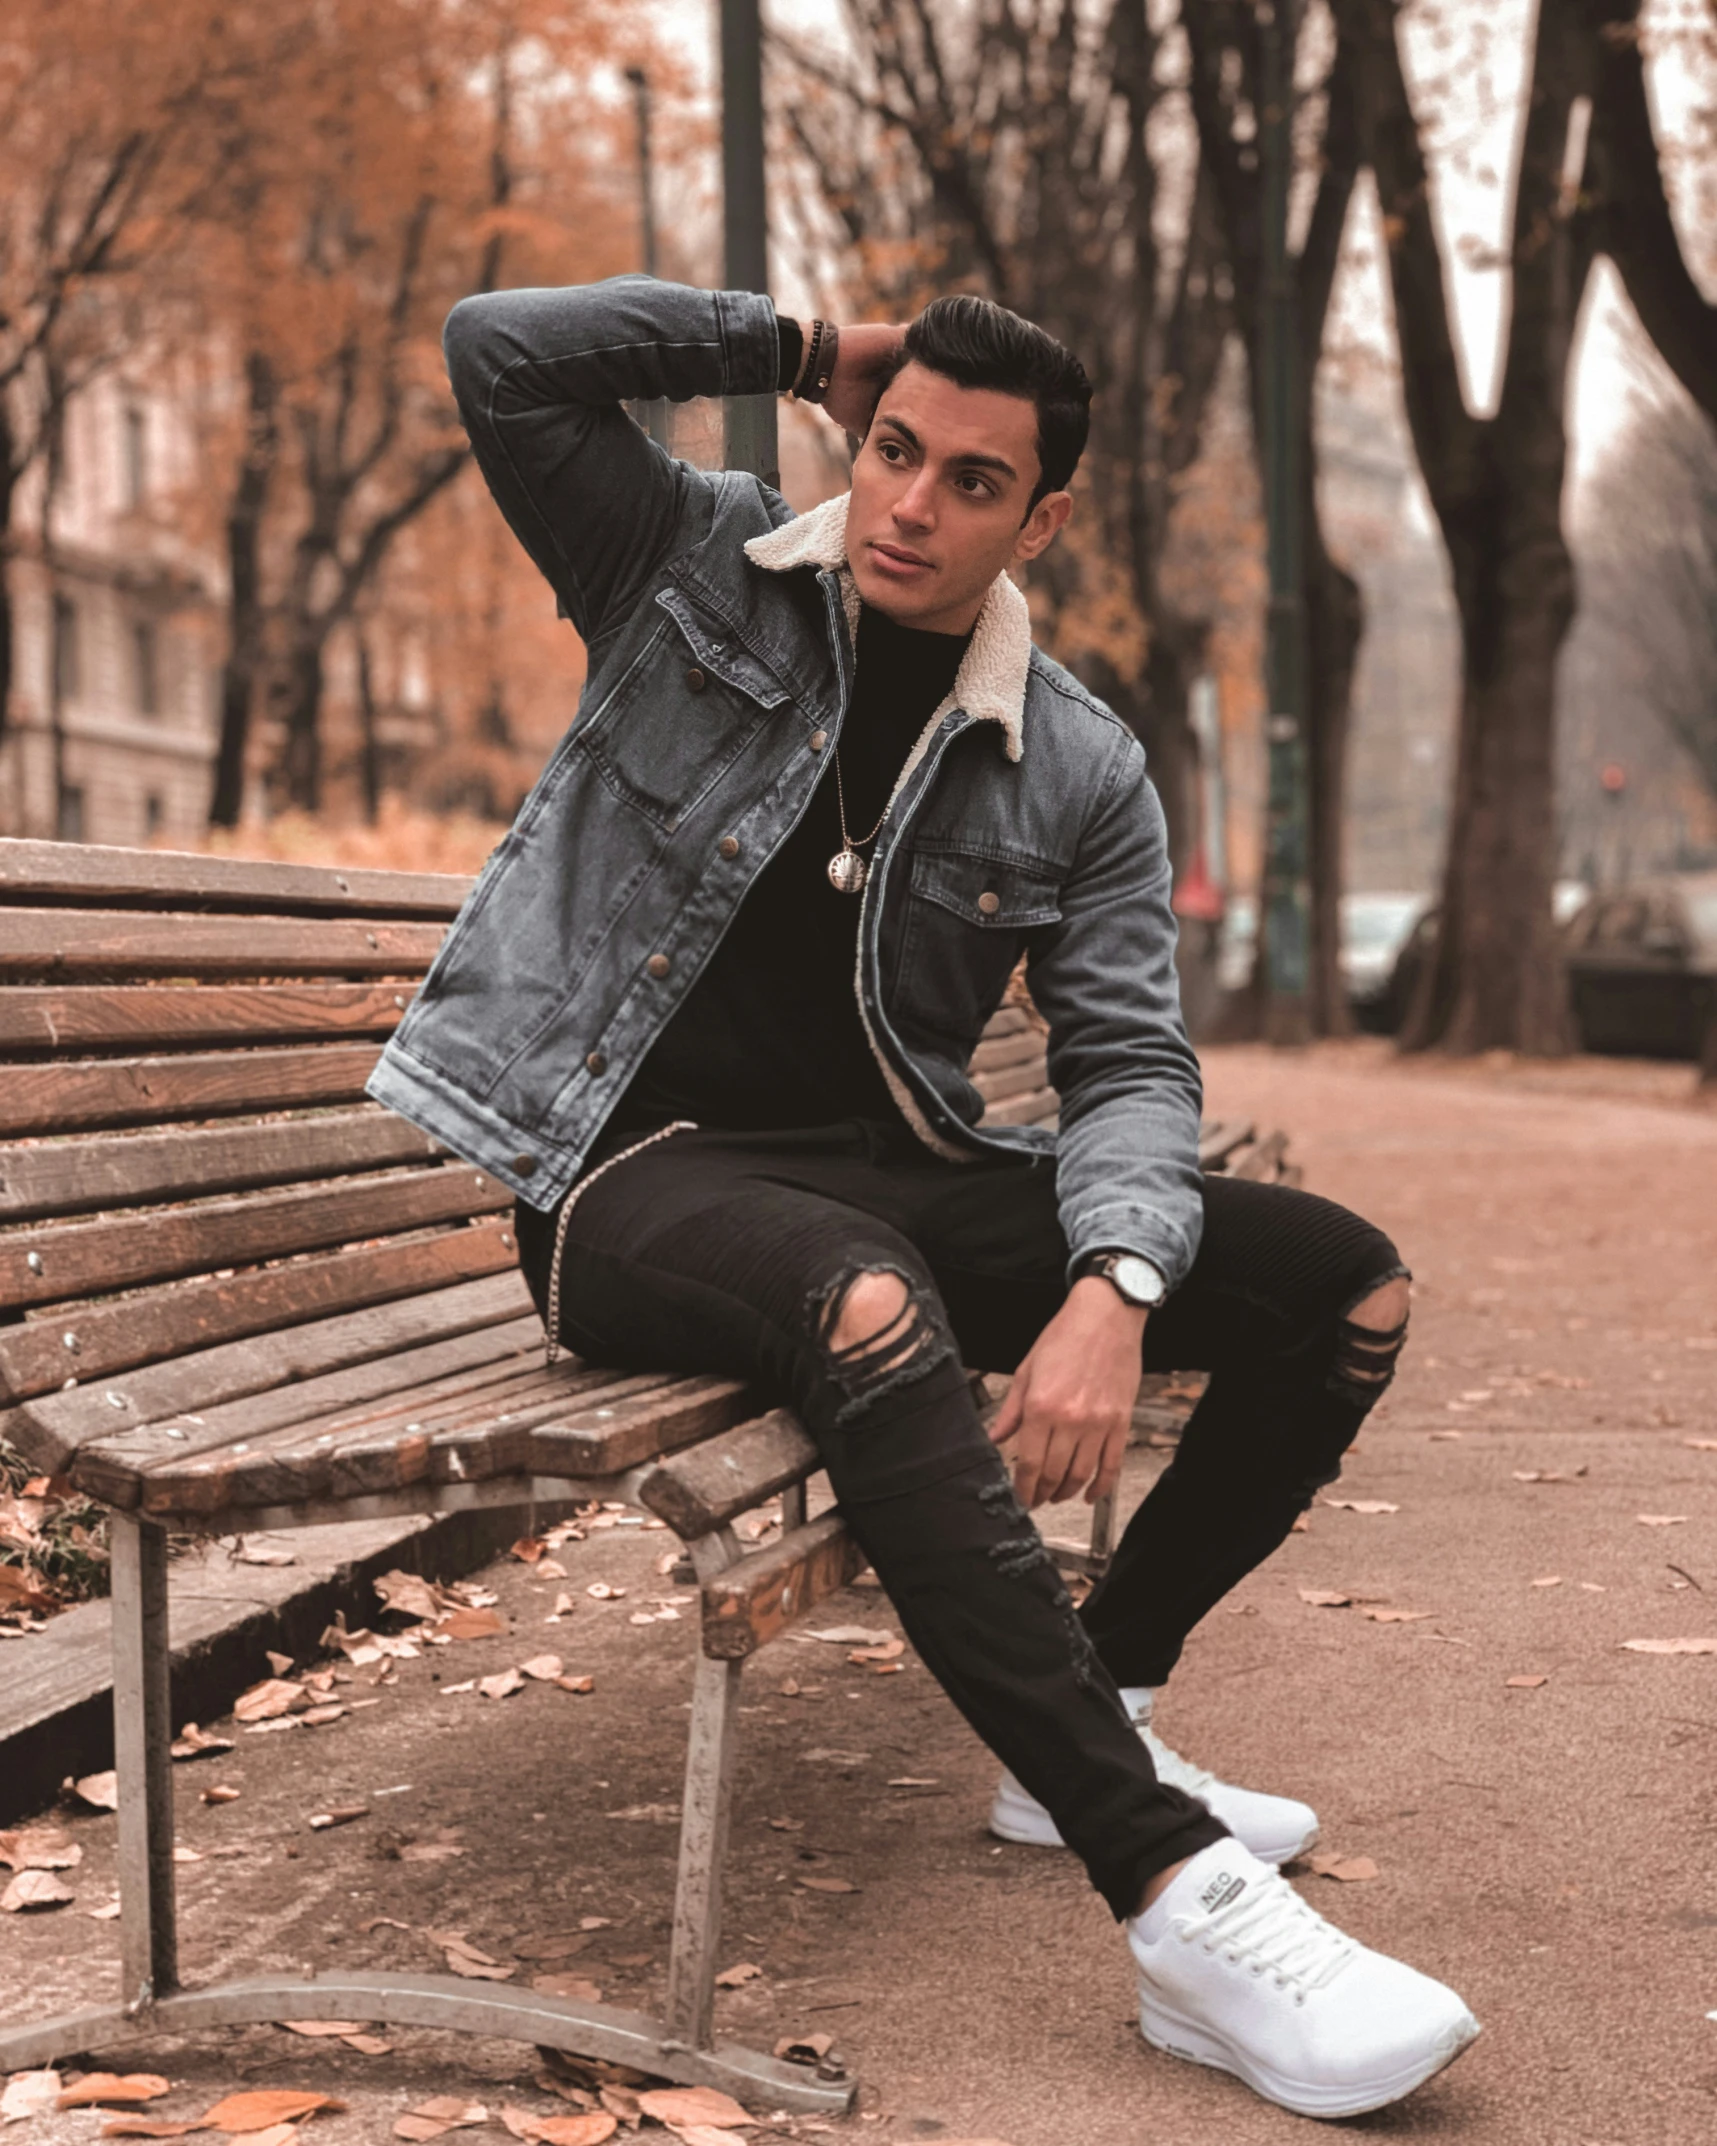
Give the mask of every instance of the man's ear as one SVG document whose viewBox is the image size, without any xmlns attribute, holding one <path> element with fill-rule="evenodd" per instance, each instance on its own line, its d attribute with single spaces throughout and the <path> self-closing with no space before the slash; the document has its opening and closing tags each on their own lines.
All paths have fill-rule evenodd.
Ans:
<svg viewBox="0 0 1717 2146">
<path fill-rule="evenodd" d="M 1067 489 L 1049 493 L 1039 500 L 1025 521 L 1016 540 L 1013 562 L 1026 563 L 1042 554 L 1071 517 L 1074 504 L 1072 495 Z"/>
</svg>

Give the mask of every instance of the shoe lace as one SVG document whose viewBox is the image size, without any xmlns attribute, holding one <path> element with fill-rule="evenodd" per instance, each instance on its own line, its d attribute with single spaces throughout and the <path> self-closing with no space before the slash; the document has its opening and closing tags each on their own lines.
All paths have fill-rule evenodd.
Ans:
<svg viewBox="0 0 1717 2146">
<path fill-rule="evenodd" d="M 1273 1972 L 1279 1987 L 1297 1986 L 1297 2001 L 1304 2002 L 1304 1994 L 1327 1985 L 1347 1967 L 1359 1949 L 1356 1943 L 1318 1916 L 1281 1877 L 1273 1873 L 1251 1882 L 1235 1901 L 1204 1918 L 1183 1923 L 1179 1931 L 1184 1941 L 1200 1940 L 1208 1952 L 1226 1951 L 1232 1961 L 1249 1960 L 1254 1973 Z"/>
<path fill-rule="evenodd" d="M 1159 1780 L 1195 1796 L 1217 1785 L 1217 1778 L 1213 1773 L 1189 1760 L 1169 1746 L 1148 1726 L 1140 1724 L 1139 1733 L 1151 1757 Z"/>
</svg>

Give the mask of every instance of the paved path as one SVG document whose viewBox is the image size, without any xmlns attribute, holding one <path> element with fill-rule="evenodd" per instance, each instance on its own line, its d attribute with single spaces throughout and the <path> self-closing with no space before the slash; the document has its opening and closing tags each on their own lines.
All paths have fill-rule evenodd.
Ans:
<svg viewBox="0 0 1717 2146">
<path fill-rule="evenodd" d="M 1211 1054 L 1211 1106 L 1289 1125 L 1312 1184 L 1391 1228 L 1418 1274 L 1413 1339 L 1397 1386 L 1366 1432 L 1340 1493 L 1399 1506 L 1376 1516 L 1327 1508 L 1197 1634 L 1164 1714 L 1171 1738 L 1231 1774 L 1314 1800 L 1330 1846 L 1376 1860 L 1375 1882 L 1299 1881 L 1324 1912 L 1461 1987 L 1487 2031 L 1457 2068 L 1392 2113 L 1347 2127 L 1365 2136 L 1527 2146 L 1694 2146 L 1717 2135 L 1717 1660 L 1628 1654 L 1624 1639 L 1717 1635 L 1717 1456 L 1685 1441 L 1717 1437 L 1717 1116 L 1681 1107 L 1658 1072 L 1406 1068 L 1365 1044 L 1290 1058 L 1243 1050 Z M 917 1665 L 887 1677 L 848 1667 L 843 1648 L 781 1643 L 751 1673 L 726 1953 L 765 1972 L 721 2001 L 734 2032 L 830 2031 L 867 2080 L 863 2115 L 824 2133 L 805 2125 L 750 2135 L 1039 2146 L 1272 2146 L 1312 2134 L 1233 2083 L 1141 2049 L 1119 1938 L 1064 1857 L 994 1845 L 981 1828 L 993 1767 Z M 205 1859 L 182 1869 L 188 1965 L 433 1964 L 423 1927 L 460 1930 L 493 1954 L 590 1913 L 614 1918 L 575 1960 L 617 2002 L 654 2001 L 664 1953 L 674 1827 L 636 1812 L 677 1797 L 690 1624 L 631 1625 L 664 1538 L 616 1529 L 570 1549 L 573 1617 L 543 1626 L 557 1586 L 512 1563 L 494 1574 L 515 1632 L 407 1663 L 376 1705 L 328 1729 L 239 1741 L 232 1758 L 178 1770 L 185 1838 Z M 401 2111 L 438 2092 L 547 2108 L 526 2050 L 400 2032 L 390 2054 L 366 2058 L 265 2028 L 131 2053 L 179 2082 L 160 2114 L 190 2114 L 238 2084 L 320 2086 L 352 2104 L 310 2129 L 329 2146 L 384 2139 Z M 0 2003 L 13 2007 L 84 1998 L 105 1982 L 114 1931 L 84 1913 L 111 1892 L 112 1819 L 79 1819 L 78 1907 L 0 1927 Z M 588 1700 L 537 1687 L 499 1704 L 434 1691 L 548 1647 L 598 1679 Z M 1300 1587 L 1334 1588 L 1430 1616 L 1394 1626 L 1301 1602 Z M 307 1831 L 310 1813 L 367 1797 L 373 1816 L 332 1834 Z M 825 1621 L 891 1622 L 877 1594 L 856 1589 Z M 398 1848 L 446 1827 L 463 1855 L 400 1862 Z M 49 2144 L 96 2135 L 85 2111 L 29 2127 Z M 243 1790 L 220 1808 L 195 1800 L 212 1778 Z M 597 1576 L 632 1589 L 609 1605 L 582 1593 Z M 843 1876 L 857 1893 L 802 1890 L 803 1876 Z"/>
</svg>

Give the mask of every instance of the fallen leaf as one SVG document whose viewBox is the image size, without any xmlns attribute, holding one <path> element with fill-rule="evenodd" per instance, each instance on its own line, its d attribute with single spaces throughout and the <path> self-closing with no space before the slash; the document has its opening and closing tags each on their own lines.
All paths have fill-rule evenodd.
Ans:
<svg viewBox="0 0 1717 2146">
<path fill-rule="evenodd" d="M 395 2045 L 384 2038 L 367 2033 L 359 2033 L 342 2037 L 345 2046 L 358 2053 L 368 2056 L 377 2056 L 391 2052 Z"/>
<path fill-rule="evenodd" d="M 418 1620 L 431 1620 L 440 1617 L 449 1606 L 449 1598 L 442 1590 L 420 1575 L 396 1569 L 376 1578 L 373 1584 L 384 1608 Z"/>
<path fill-rule="evenodd" d="M 714 1979 L 717 1987 L 730 1988 L 741 1987 L 763 1976 L 762 1968 L 752 1963 L 742 1962 L 718 1973 Z"/>
<path fill-rule="evenodd" d="M 56 2106 L 60 2109 L 116 2103 L 140 2103 L 157 2098 L 171 2091 L 171 2083 L 161 2075 L 147 2074 L 118 2075 L 108 2072 L 90 2073 L 57 2096 Z"/>
<path fill-rule="evenodd" d="M 1352 1606 L 1352 1595 L 1337 1590 L 1314 1588 L 1299 1588 L 1298 1594 L 1301 1601 L 1311 1606 L 1328 1607 L 1334 1608 Z"/>
<path fill-rule="evenodd" d="M 358 1925 L 362 1933 L 371 1935 L 377 1928 L 387 1927 L 410 1932 L 414 1926 L 383 1914 L 365 1919 Z"/>
<path fill-rule="evenodd" d="M 483 2124 L 488 2121 L 488 2110 L 484 2104 L 467 2100 L 460 2096 L 435 2097 L 419 2105 L 395 2121 L 393 2132 L 396 2137 L 414 2141 L 427 2141 L 438 2137 L 451 2130 Z"/>
<path fill-rule="evenodd" d="M 335 2098 L 311 2092 L 277 2089 L 243 2091 L 226 2097 L 203 2115 L 199 2127 L 246 2135 L 267 2133 L 279 2125 L 290 2125 L 320 2111 L 342 2112 L 346 2105 Z"/>
<path fill-rule="evenodd" d="M 567 1973 L 551 1973 L 533 1976 L 531 1987 L 546 1994 L 577 2002 L 592 2003 L 601 2002 L 602 1989 L 588 1978 Z"/>
<path fill-rule="evenodd" d="M 579 1926 L 580 1931 L 593 1931 L 613 1927 L 613 1918 L 594 1915 L 580 1917 Z"/>
<path fill-rule="evenodd" d="M 121 1903 L 116 1899 L 86 1910 L 91 1919 L 109 1920 L 118 1918 L 121 1912 Z"/>
<path fill-rule="evenodd" d="M 665 2088 L 642 2093 L 638 2097 L 641 2111 L 662 2124 L 675 2127 L 697 2124 L 725 2125 L 743 2128 L 754 2127 L 757 2121 L 732 2097 L 717 2089 L 702 2086 L 686 2088 Z"/>
<path fill-rule="evenodd" d="M 57 2070 L 45 2069 L 36 2071 L 21 2071 L 12 2075 L 0 2093 L 0 2123 L 11 2123 L 46 2113 L 55 2106 L 61 2087 L 61 2075 Z"/>
<path fill-rule="evenodd" d="M 233 1740 L 207 1733 L 192 1721 L 182 1728 L 180 1736 L 170 1747 L 172 1757 L 177 1760 L 190 1760 L 216 1753 L 229 1752 L 235 1748 Z"/>
<path fill-rule="evenodd" d="M 1548 1683 L 1549 1677 L 1543 1674 L 1513 1675 L 1505 1679 L 1505 1688 L 1536 1689 Z"/>
<path fill-rule="evenodd" d="M 270 1677 L 240 1695 L 232 1709 L 235 1718 L 246 1723 L 279 1718 L 309 1703 L 309 1696 L 297 1682 Z"/>
<path fill-rule="evenodd" d="M 313 1816 L 307 1821 L 311 1830 L 325 1830 L 346 1824 L 369 1815 L 369 1806 L 365 1805 L 339 1806 Z"/>
<path fill-rule="evenodd" d="M 855 1664 L 882 1663 L 897 1660 L 905 1651 L 905 1643 L 902 1639 L 892 1638 L 878 1645 L 854 1649 L 847 1656 L 848 1661 Z"/>
<path fill-rule="evenodd" d="M 552 1609 L 545 1621 L 554 1622 L 574 1612 L 576 1605 L 576 1598 L 566 1590 L 557 1591 Z"/>
<path fill-rule="evenodd" d="M 502 2123 L 515 2137 L 528 2142 L 541 2142 L 541 2146 L 602 2146 L 618 2128 L 618 2119 L 610 2113 L 598 2110 L 581 2115 L 541 2117 L 510 2104 L 504 2104 L 500 2112 Z"/>
<path fill-rule="evenodd" d="M 604 1581 L 597 1581 L 587 1586 L 586 1594 L 597 1600 L 613 1600 L 623 1598 L 626 1592 L 625 1588 L 616 1586 Z"/>
<path fill-rule="evenodd" d="M 1401 1508 L 1396 1504 L 1379 1500 L 1356 1500 L 1325 1497 L 1321 1502 L 1328 1507 L 1346 1510 L 1362 1515 L 1378 1515 L 1397 1513 Z"/>
<path fill-rule="evenodd" d="M 49 1871 L 26 1869 L 16 1875 L 0 1896 L 0 1911 L 11 1913 L 51 1909 L 71 1903 L 75 1896 L 59 1877 Z"/>
<path fill-rule="evenodd" d="M 827 2033 L 818 2033 L 785 2037 L 775 2044 L 773 2053 L 776 2058 L 798 2064 L 815 2065 L 820 2063 L 833 2047 L 833 2037 Z"/>
<path fill-rule="evenodd" d="M 701 2123 L 671 2127 L 682 2146 L 748 2146 L 741 2133 L 723 2127 Z"/>
<path fill-rule="evenodd" d="M 1651 1527 L 1664 1527 L 1672 1525 L 1686 1524 L 1688 1515 L 1652 1515 L 1642 1514 L 1636 1516 L 1636 1523 Z"/>
<path fill-rule="evenodd" d="M 1698 1638 L 1638 1639 L 1621 1642 L 1624 1650 L 1657 1655 L 1717 1655 L 1717 1637 Z"/>
<path fill-rule="evenodd" d="M 466 1641 L 504 1634 L 508 1629 L 505 1620 L 491 1608 L 466 1608 L 455 1609 L 438 1628 L 453 1640 Z"/>
<path fill-rule="evenodd" d="M 520 1666 L 522 1675 L 540 1681 L 555 1681 L 562 1677 L 564 1665 L 561 1657 L 553 1654 L 544 1654 L 523 1662 Z"/>
<path fill-rule="evenodd" d="M 841 1626 L 822 1630 L 807 1630 L 787 1635 L 800 1642 L 818 1642 L 851 1646 L 883 1646 L 896 1636 L 886 1629 L 876 1630 L 854 1626 Z"/>
<path fill-rule="evenodd" d="M 505 1671 L 479 1680 L 478 1690 L 487 1698 L 500 1700 L 525 1688 L 525 1679 L 517 1668 L 509 1668 Z"/>
<path fill-rule="evenodd" d="M 486 1963 L 468 1954 L 449 1950 L 445 1955 L 446 1963 L 453 1973 L 463 1978 L 502 1981 L 510 1980 L 516 1970 L 511 1964 Z"/>
<path fill-rule="evenodd" d="M 326 1703 L 311 1707 L 298 1718 L 304 1725 L 312 1727 L 326 1725 L 344 1717 L 348 1710 L 343 1703 Z"/>
<path fill-rule="evenodd" d="M 215 1784 L 201 1791 L 199 1800 L 206 1805 L 221 1805 L 240 1800 L 241 1792 L 238 1788 L 224 1784 Z"/>
<path fill-rule="evenodd" d="M 1346 1856 L 1336 1853 L 1326 1852 L 1313 1855 L 1306 1859 L 1308 1868 L 1315 1875 L 1343 1882 L 1365 1882 L 1379 1877 L 1379 1868 L 1372 1858 L 1365 1856 Z"/>
<path fill-rule="evenodd" d="M 77 1780 L 74 1784 L 74 1791 L 82 1801 L 94 1808 L 116 1812 L 118 1805 L 117 1771 L 107 1770 Z"/>
<path fill-rule="evenodd" d="M 83 1859 L 83 1849 L 64 1828 L 44 1824 L 22 1827 L 12 1831 L 0 1831 L 0 1861 L 17 1870 L 62 1870 L 77 1867 Z"/>
<path fill-rule="evenodd" d="M 637 2091 L 622 2086 L 604 2085 L 600 2092 L 600 2105 L 634 2128 L 641 2124 L 642 2116 Z"/>
<path fill-rule="evenodd" d="M 323 2020 L 283 2021 L 275 2023 L 285 2030 L 308 2038 L 334 2037 L 341 2038 L 360 2033 L 367 2023 L 356 2021 L 337 2021 Z"/>
<path fill-rule="evenodd" d="M 440 1696 L 452 1696 L 476 1691 L 476 1679 L 469 1679 L 461 1682 L 443 1684 L 438 1687 Z"/>
<path fill-rule="evenodd" d="M 1361 1610 L 1362 1617 L 1381 1624 L 1395 1624 L 1429 1620 L 1437 1613 L 1415 1611 L 1388 1607 L 1366 1607 Z"/>
<path fill-rule="evenodd" d="M 1562 1585 L 1562 1578 L 1559 1574 L 1534 1578 L 1530 1583 L 1533 1587 L 1543 1589 Z"/>
<path fill-rule="evenodd" d="M 606 1817 L 612 1820 L 652 1823 L 677 1823 L 681 1815 L 679 1803 L 666 1804 L 643 1804 L 605 1813 Z"/>
<path fill-rule="evenodd" d="M 527 1537 L 515 1541 L 511 1546 L 508 1554 L 513 1558 L 527 1564 L 535 1564 L 546 1554 L 547 1543 L 541 1538 Z"/>
<path fill-rule="evenodd" d="M 824 1878 L 804 1877 L 797 1881 L 803 1888 L 829 1894 L 855 1894 L 861 1889 L 851 1882 L 837 1877 Z"/>
<path fill-rule="evenodd" d="M 276 1567 L 291 1566 L 297 1562 L 295 1553 L 284 1544 L 272 1543 L 263 1537 L 240 1537 L 236 1546 L 229 1554 L 231 1561 L 255 1566 Z"/>
<path fill-rule="evenodd" d="M 407 1842 L 398 1849 L 399 1860 L 406 1862 L 435 1862 L 463 1856 L 467 1851 L 463 1845 L 447 1841 Z"/>
<path fill-rule="evenodd" d="M 554 1680 L 558 1688 L 574 1694 L 590 1694 L 594 1689 L 594 1677 L 589 1675 L 573 1676 L 562 1675 Z"/>
<path fill-rule="evenodd" d="M 1683 1445 L 1694 1450 L 1703 1451 L 1717 1452 L 1717 1439 L 1694 1437 L 1682 1440 Z"/>
<path fill-rule="evenodd" d="M 1512 1470 L 1513 1479 L 1524 1484 L 1573 1484 L 1584 1472 L 1583 1468 L 1571 1474 L 1559 1471 L 1539 1470 Z"/>
</svg>

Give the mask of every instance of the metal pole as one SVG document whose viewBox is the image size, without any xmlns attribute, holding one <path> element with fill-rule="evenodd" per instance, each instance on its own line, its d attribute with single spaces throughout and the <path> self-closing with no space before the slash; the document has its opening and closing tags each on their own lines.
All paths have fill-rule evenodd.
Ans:
<svg viewBox="0 0 1717 2146">
<path fill-rule="evenodd" d="M 760 0 L 721 0 L 720 35 L 723 112 L 723 147 L 725 284 L 731 289 L 767 292 L 768 278 Z M 725 466 L 750 471 L 774 486 L 780 482 L 775 396 L 730 397 L 725 404 Z"/>
<path fill-rule="evenodd" d="M 1309 825 L 1305 723 L 1307 699 L 1304 577 L 1301 520 L 1302 486 L 1295 265 L 1288 251 L 1288 212 L 1292 171 L 1290 42 L 1283 0 L 1258 0 L 1257 17 L 1261 31 L 1263 192 L 1265 281 L 1260 406 L 1270 594 L 1267 627 L 1268 799 L 1262 915 L 1265 971 L 1264 1034 L 1273 1043 L 1297 1043 L 1309 1036 Z"/>
</svg>

